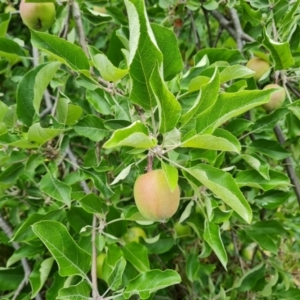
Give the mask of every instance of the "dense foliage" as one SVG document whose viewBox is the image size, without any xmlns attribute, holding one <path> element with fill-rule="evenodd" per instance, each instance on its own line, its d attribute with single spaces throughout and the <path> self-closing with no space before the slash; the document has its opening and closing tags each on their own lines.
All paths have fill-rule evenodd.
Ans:
<svg viewBox="0 0 300 300">
<path fill-rule="evenodd" d="M 56 20 L 47 32 L 28 28 L 22 21 L 19 11 L 19 1 L 0 0 L 0 59 L 0 228 L 0 299 L 7 299 L 208 299 L 300 299 L 300 186 L 299 181 L 300 135 L 300 70 L 300 0 L 230 0 L 226 1 L 166 0 L 56 1 Z M 162 169 L 172 192 L 179 186 L 181 199 L 177 212 L 169 220 L 153 221 L 145 219 L 137 209 L 133 195 L 134 183 L 139 176 L 152 169 Z M 277 92 L 287 96 L 282 107 L 273 106 L 267 113 L 262 107 Z M 266 66 L 262 74 L 247 62 L 254 56 Z M 263 88 L 269 84 L 277 84 L 285 90 Z M 34 21 L 43 31 L 43 16 Z M 47 27 L 53 18 L 48 16 Z"/>
</svg>

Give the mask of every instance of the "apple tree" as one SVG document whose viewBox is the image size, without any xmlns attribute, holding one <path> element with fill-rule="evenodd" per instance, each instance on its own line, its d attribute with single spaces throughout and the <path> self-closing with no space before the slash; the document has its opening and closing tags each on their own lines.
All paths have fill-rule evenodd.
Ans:
<svg viewBox="0 0 300 300">
<path fill-rule="evenodd" d="M 300 299 L 300 212 L 299 160 L 300 156 L 300 88 L 299 84 L 300 48 L 300 0 L 229 0 L 225 1 L 203 0 L 63 0 L 0 0 L 0 299 L 101 299 Z"/>
</svg>

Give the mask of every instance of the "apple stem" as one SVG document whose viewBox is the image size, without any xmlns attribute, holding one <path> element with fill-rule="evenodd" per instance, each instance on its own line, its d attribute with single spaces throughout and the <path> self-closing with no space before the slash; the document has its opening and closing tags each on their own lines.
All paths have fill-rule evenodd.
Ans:
<svg viewBox="0 0 300 300">
<path fill-rule="evenodd" d="M 152 165 L 153 167 L 153 161 L 154 157 L 153 153 L 149 152 L 148 155 L 148 161 L 147 168 L 147 172 L 149 172 L 153 170 Z"/>
</svg>

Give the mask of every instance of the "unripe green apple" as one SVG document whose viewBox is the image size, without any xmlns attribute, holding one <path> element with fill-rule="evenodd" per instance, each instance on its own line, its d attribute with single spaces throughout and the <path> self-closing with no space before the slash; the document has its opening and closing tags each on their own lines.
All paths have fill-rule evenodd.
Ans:
<svg viewBox="0 0 300 300">
<path fill-rule="evenodd" d="M 24 1 L 26 0 L 22 0 L 20 6 L 20 14 L 24 24 L 30 28 L 40 31 L 45 31 L 49 29 L 53 24 L 55 20 L 56 11 L 55 10 L 55 6 L 53 2 L 39 3 L 28 3 Z"/>
<path fill-rule="evenodd" d="M 178 185 L 172 192 L 169 186 L 166 175 L 162 169 L 157 169 L 159 170 L 154 170 L 140 176 L 137 179 L 134 186 L 134 197 L 137 207 L 140 212 L 146 219 L 154 221 L 163 221 L 173 216 L 177 210 L 179 205 L 180 195 L 180 191 Z"/>
<path fill-rule="evenodd" d="M 130 227 L 127 232 L 123 235 L 123 238 L 126 243 L 135 242 L 139 243 L 139 238 L 141 237 L 146 238 L 146 234 L 144 230 L 142 228 L 138 227 Z"/>
<path fill-rule="evenodd" d="M 178 223 L 175 223 L 174 227 L 176 234 L 177 237 L 182 237 L 191 235 L 192 233 L 191 227 L 187 225 L 183 225 L 183 224 L 176 222 Z"/>
<path fill-rule="evenodd" d="M 97 256 L 97 262 L 96 260 L 97 270 L 97 278 L 102 279 L 103 279 L 103 274 L 102 270 L 103 268 L 103 264 L 106 257 L 106 254 L 105 253 L 101 253 L 101 254 Z"/>
<path fill-rule="evenodd" d="M 281 89 L 271 94 L 271 96 L 269 102 L 262 105 L 263 108 L 268 112 L 270 112 L 279 108 L 283 105 L 284 102 L 286 97 L 286 93 L 284 88 L 276 84 L 268 84 L 263 88 L 264 90 L 267 89 L 276 88 Z"/>
<path fill-rule="evenodd" d="M 269 63 L 262 59 L 257 57 L 254 57 L 250 59 L 246 65 L 246 67 L 247 67 L 252 70 L 256 72 L 255 73 L 253 76 L 253 77 L 257 82 L 270 68 L 270 67 Z"/>
</svg>

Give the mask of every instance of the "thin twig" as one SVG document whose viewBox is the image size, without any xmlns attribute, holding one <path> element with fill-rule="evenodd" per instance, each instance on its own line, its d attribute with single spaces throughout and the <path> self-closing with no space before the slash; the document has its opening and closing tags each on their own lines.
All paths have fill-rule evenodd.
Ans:
<svg viewBox="0 0 300 300">
<path fill-rule="evenodd" d="M 300 91 L 295 88 L 291 83 L 287 81 L 286 84 L 286 85 L 296 97 L 300 99 Z"/>
<path fill-rule="evenodd" d="M 235 38 L 237 45 L 238 49 L 241 51 L 243 47 L 242 34 L 243 32 L 239 18 L 239 17 L 235 8 L 230 8 L 230 12 L 234 28 L 235 28 Z"/>
<path fill-rule="evenodd" d="M 76 25 L 78 32 L 79 38 L 79 42 L 83 50 L 89 59 L 90 56 L 87 45 L 86 38 L 83 26 L 80 9 L 78 4 L 75 0 L 72 5 L 72 9 L 74 20 L 75 18 Z M 112 93 L 112 86 L 113 84 L 98 76 L 97 78 L 100 83 L 106 86 L 106 88 L 102 87 L 106 92 Z M 122 96 L 124 93 L 121 89 L 114 88 L 114 92 Z M 92 66 L 90 69 L 91 74 L 95 75 Z"/>
<path fill-rule="evenodd" d="M 223 28 L 220 24 L 218 31 L 217 36 L 213 44 L 213 48 L 216 48 L 219 40 L 221 36 L 223 31 Z"/>
<path fill-rule="evenodd" d="M 46 105 L 46 108 L 41 112 L 40 117 L 42 117 L 44 116 L 51 111 L 52 105 L 51 96 L 47 88 L 44 93 L 44 97 Z M 37 67 L 39 64 L 39 53 L 37 48 L 35 47 L 33 47 L 32 50 L 33 59 L 33 63 L 34 67 Z"/>
<path fill-rule="evenodd" d="M 68 146 L 65 152 L 65 153 L 69 158 L 72 164 L 73 170 L 75 171 L 80 168 L 77 162 L 77 159 L 73 153 L 69 146 Z M 85 181 L 81 181 L 80 184 L 85 193 L 88 194 L 92 192 Z"/>
<path fill-rule="evenodd" d="M 244 266 L 244 262 L 239 254 L 238 245 L 237 246 L 236 235 L 235 233 L 232 229 L 231 232 L 231 236 L 234 247 L 235 255 L 239 260 L 239 261 L 243 275 L 245 273 Z"/>
<path fill-rule="evenodd" d="M 87 46 L 86 39 L 83 26 L 80 9 L 78 4 L 75 0 L 72 4 L 72 11 L 74 19 L 75 19 L 76 25 L 78 32 L 79 38 L 79 42 L 83 50 L 87 56 L 88 58 L 89 56 L 89 54 Z"/>
<path fill-rule="evenodd" d="M 92 294 L 93 292 L 93 298 L 97 300 L 98 294 L 96 291 L 98 291 L 97 274 L 97 257 L 96 238 L 96 234 L 97 234 L 96 230 L 97 222 L 97 218 L 95 214 L 94 214 L 93 218 L 92 241 L 92 264 L 91 273 L 92 281 L 94 288 Z"/>
<path fill-rule="evenodd" d="M 17 298 L 24 287 L 28 282 L 29 277 L 31 273 L 31 268 L 26 258 L 21 259 L 21 261 L 24 272 L 24 277 L 14 294 L 14 298 L 13 296 L 12 300 L 18 299 Z M 12 230 L 0 213 L 0 227 L 9 239 L 11 239 L 13 235 L 13 231 Z M 12 245 L 15 250 L 18 250 L 21 246 L 17 243 L 12 241 Z M 37 300 L 42 300 L 42 299 L 39 293 L 38 293 L 35 298 Z"/>
<path fill-rule="evenodd" d="M 231 27 L 230 23 L 222 14 L 215 10 L 210 11 L 210 12 L 215 19 L 216 19 L 223 28 L 227 30 L 230 35 L 234 38 L 236 37 L 236 33 L 234 29 Z M 241 35 L 241 39 L 247 42 L 253 42 L 256 40 L 244 32 L 242 32 Z"/>
<path fill-rule="evenodd" d="M 207 10 L 202 6 L 202 10 L 204 15 L 205 21 L 207 28 L 208 35 L 209 39 L 209 46 L 212 47 L 213 47 L 213 42 L 211 28 L 210 24 Z"/>
<path fill-rule="evenodd" d="M 95 214 L 93 217 L 92 244 L 92 268 L 91 272 L 92 282 L 91 280 L 92 287 L 93 299 L 98 300 L 104 299 L 100 296 L 98 289 L 97 280 L 97 259 L 96 238 L 96 232 L 97 218 Z M 67 147 L 65 153 L 69 158 L 72 164 L 72 167 L 75 171 L 80 168 L 77 162 L 77 159 L 70 148 L 71 147 Z M 90 194 L 91 190 L 90 189 L 85 181 L 81 181 L 80 184 L 82 188 L 86 194 Z"/>
<path fill-rule="evenodd" d="M 69 29 L 69 25 L 71 16 L 71 8 L 69 3 L 68 1 L 67 10 L 67 15 L 65 19 L 64 25 L 60 33 L 59 32 L 59 37 L 64 38 L 62 39 L 66 39 L 68 34 Z"/>
<path fill-rule="evenodd" d="M 194 37 L 194 38 L 196 45 L 196 49 L 199 51 L 201 48 L 201 43 L 198 33 L 194 18 L 193 13 L 192 11 L 189 11 L 190 19 L 191 19 L 192 29 Z"/>
<path fill-rule="evenodd" d="M 298 201 L 300 207 L 300 185 L 299 180 L 295 171 L 293 167 L 293 163 L 290 157 L 287 157 L 285 160 L 285 166 L 290 179 L 292 184 L 293 184 L 295 193 Z M 283 145 L 284 145 L 285 141 L 285 138 L 282 132 L 280 127 L 277 124 L 274 129 L 274 131 L 280 144 Z"/>
</svg>

